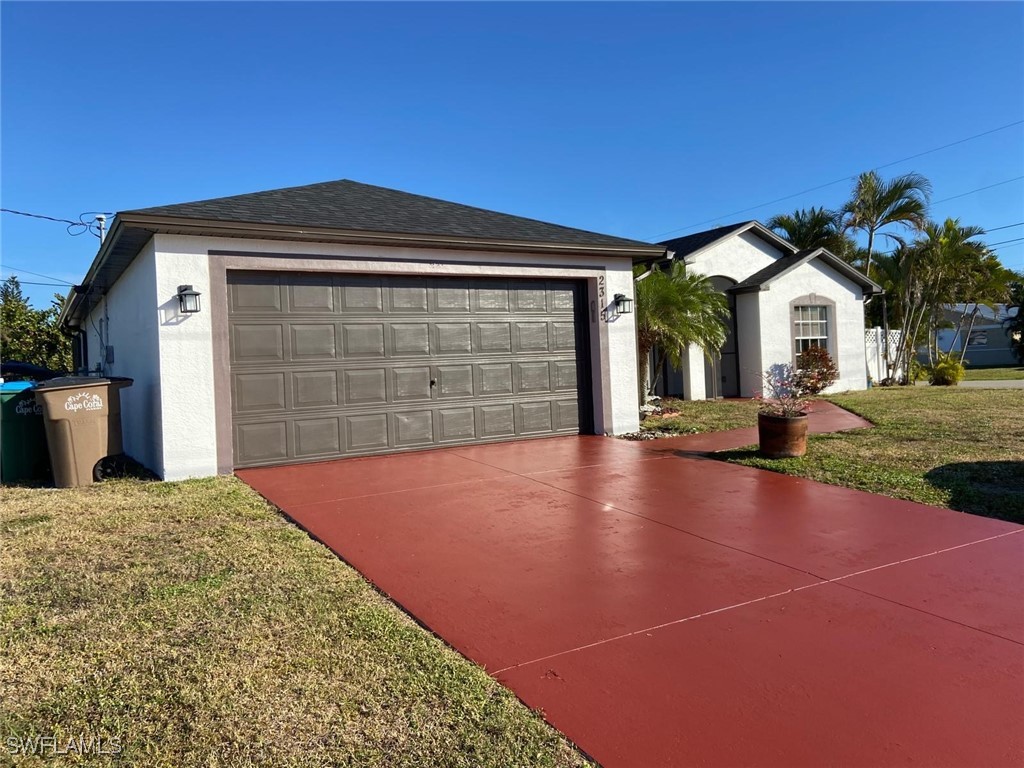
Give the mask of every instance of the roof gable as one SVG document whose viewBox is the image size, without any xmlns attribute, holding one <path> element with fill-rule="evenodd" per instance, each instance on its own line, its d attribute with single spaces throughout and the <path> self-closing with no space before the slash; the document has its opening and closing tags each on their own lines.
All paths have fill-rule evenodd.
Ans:
<svg viewBox="0 0 1024 768">
<path fill-rule="evenodd" d="M 795 252 L 797 249 L 787 241 L 776 234 L 756 220 L 751 220 L 721 227 L 659 243 L 675 253 L 675 257 L 686 260 L 691 259 L 721 242 L 729 238 L 748 232 L 784 252 Z"/>
<path fill-rule="evenodd" d="M 766 290 L 771 283 L 800 266 L 813 260 L 819 260 L 827 267 L 859 285 L 864 291 L 864 296 L 883 293 L 881 287 L 858 270 L 824 248 L 806 249 L 784 256 L 731 288 L 732 292 L 740 293 Z"/>
<path fill-rule="evenodd" d="M 565 245 L 639 247 L 654 250 L 653 244 L 568 227 L 348 180 L 340 180 L 178 204 L 123 211 L 120 216 L 154 216 L 211 221 L 277 225 L 357 231 L 508 241 L 539 242 Z"/>
</svg>

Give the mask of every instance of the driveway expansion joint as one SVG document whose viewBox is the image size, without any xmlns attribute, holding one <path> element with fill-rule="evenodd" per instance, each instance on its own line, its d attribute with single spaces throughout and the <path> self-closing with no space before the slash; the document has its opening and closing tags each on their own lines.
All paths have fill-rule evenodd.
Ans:
<svg viewBox="0 0 1024 768">
<path fill-rule="evenodd" d="M 488 673 L 495 677 L 510 671 L 640 635 L 649 634 L 670 627 L 781 597 L 824 585 L 835 584 L 867 596 L 897 605 L 979 632 L 1020 645 L 1024 644 L 1014 639 L 884 597 L 839 582 L 861 575 L 957 550 L 990 541 L 1024 533 L 1023 528 L 970 542 L 877 566 L 830 579 L 823 579 L 819 581 L 734 604 L 632 631 L 499 669 Z"/>
</svg>

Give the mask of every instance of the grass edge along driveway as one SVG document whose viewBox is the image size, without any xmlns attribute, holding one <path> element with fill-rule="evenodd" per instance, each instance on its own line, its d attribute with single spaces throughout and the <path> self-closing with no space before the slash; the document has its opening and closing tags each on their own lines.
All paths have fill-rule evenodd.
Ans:
<svg viewBox="0 0 1024 768">
<path fill-rule="evenodd" d="M 898 387 L 830 395 L 826 399 L 875 423 L 874 428 L 809 437 L 807 455 L 797 459 L 770 460 L 759 457 L 754 448 L 720 452 L 714 457 L 738 463 L 917 502 L 1024 523 L 1024 401 L 1024 390 Z"/>
<path fill-rule="evenodd" d="M 575 747 L 484 672 L 413 621 L 335 555 L 300 531 L 237 479 L 221 478 L 169 483 L 115 480 L 80 490 L 0 488 L 0 735 L 5 739 L 55 735 L 60 744 L 78 735 L 117 740 L 122 753 L 84 759 L 88 765 L 385 766 L 576 766 L 588 764 Z"/>
</svg>

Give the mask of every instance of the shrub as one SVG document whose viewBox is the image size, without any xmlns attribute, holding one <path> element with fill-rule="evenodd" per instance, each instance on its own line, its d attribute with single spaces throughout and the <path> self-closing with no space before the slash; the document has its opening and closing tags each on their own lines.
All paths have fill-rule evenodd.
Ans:
<svg viewBox="0 0 1024 768">
<path fill-rule="evenodd" d="M 809 395 L 817 395 L 835 382 L 838 378 L 838 368 L 826 349 L 819 347 L 811 347 L 798 356 L 798 368 L 794 376 L 794 382 L 797 388 L 801 393 Z"/>
<path fill-rule="evenodd" d="M 938 361 L 928 369 L 930 383 L 934 386 L 948 386 L 957 385 L 964 377 L 966 372 L 965 368 L 954 355 L 940 354 Z"/>
<path fill-rule="evenodd" d="M 911 359 L 909 366 L 909 375 L 908 379 L 909 383 L 914 383 L 918 381 L 923 380 L 928 377 L 928 368 L 920 363 L 917 359 Z"/>
</svg>

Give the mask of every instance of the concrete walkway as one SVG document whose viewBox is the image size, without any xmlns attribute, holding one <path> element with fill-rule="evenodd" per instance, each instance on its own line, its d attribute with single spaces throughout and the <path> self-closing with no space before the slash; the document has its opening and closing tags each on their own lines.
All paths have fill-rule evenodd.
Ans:
<svg viewBox="0 0 1024 768">
<path fill-rule="evenodd" d="M 639 443 L 583 435 L 237 472 L 240 477 L 353 566 L 413 616 L 498 679 L 604 766 L 1007 766 L 1024 764 L 1024 615 L 1020 591 L 1024 578 L 1024 527 L 703 458 L 680 456 L 671 444 L 685 437 Z M 819 410 L 818 426 L 844 416 Z"/>
<path fill-rule="evenodd" d="M 1024 389 L 1024 380 L 985 380 L 983 381 L 963 381 L 958 386 L 965 388 L 994 389 Z"/>
<path fill-rule="evenodd" d="M 649 449 L 657 451 L 676 451 L 693 455 L 700 455 L 758 444 L 759 439 L 757 427 L 750 427 L 714 432 L 669 437 L 643 442 Z M 817 400 L 812 402 L 808 420 L 808 431 L 812 434 L 831 433 L 873 427 L 871 422 L 827 401 Z"/>
</svg>

